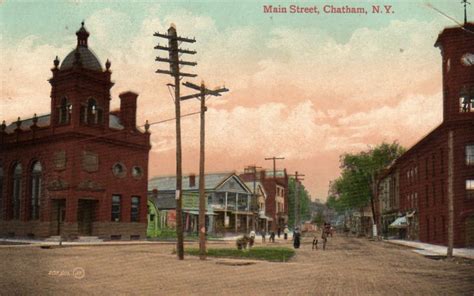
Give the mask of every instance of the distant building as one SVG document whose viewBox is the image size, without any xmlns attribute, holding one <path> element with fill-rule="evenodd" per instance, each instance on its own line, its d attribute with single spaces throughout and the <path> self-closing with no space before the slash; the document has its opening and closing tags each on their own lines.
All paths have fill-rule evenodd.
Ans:
<svg viewBox="0 0 474 296">
<path fill-rule="evenodd" d="M 255 226 L 255 230 L 259 232 L 263 230 L 268 234 L 269 228 L 269 223 L 274 220 L 266 215 L 266 208 L 267 194 L 264 187 L 260 182 L 256 181 L 252 181 L 248 182 L 245 182 L 246 186 L 251 189 L 252 193 L 255 197 L 256 200 L 257 212 L 253 213 L 257 222 Z"/>
<path fill-rule="evenodd" d="M 265 216 L 269 217 L 269 228 L 275 232 L 278 228 L 283 229 L 288 222 L 288 176 L 285 170 L 278 170 L 274 172 L 271 170 L 263 170 L 259 171 L 255 174 L 254 172 L 249 170 L 239 175 L 246 182 L 251 182 L 256 179 L 262 184 L 267 195 L 265 206 Z"/>
<path fill-rule="evenodd" d="M 151 147 L 148 132 L 139 130 L 136 125 L 137 94 L 128 91 L 120 95 L 120 111 L 110 111 L 110 89 L 114 84 L 111 80 L 110 61 L 105 62 L 105 69 L 88 46 L 89 34 L 83 26 L 77 31 L 77 45 L 61 63 L 56 57 L 51 80 L 51 99 L 43 103 L 52 105 L 50 114 L 34 117 L 24 120 L 19 119 L 7 126 L 4 121 L 0 128 L 0 236 L 9 236 L 42 238 L 60 235 L 65 238 L 75 238 L 79 236 L 96 236 L 107 239 L 131 239 L 144 238 L 146 229 L 146 208 L 148 153 Z"/>
<path fill-rule="evenodd" d="M 452 190 L 454 205 L 454 247 L 474 247 L 474 33 L 474 23 L 467 23 L 462 27 L 445 28 L 439 35 L 435 46 L 441 49 L 443 77 L 443 122 L 396 160 L 392 167 L 400 175 L 397 179 L 399 183 L 399 210 L 406 219 L 407 223 L 407 237 L 428 243 L 446 245 L 448 240 L 448 174 L 451 166 L 453 183 Z M 453 154 L 453 160 L 450 165 L 449 154 Z M 449 146 L 451 134 L 453 146 Z"/>
<path fill-rule="evenodd" d="M 376 199 L 376 217 L 379 219 L 378 224 L 381 228 L 379 230 L 379 234 L 385 237 L 393 236 L 402 237 L 406 236 L 406 229 L 401 229 L 389 227 L 401 214 L 399 211 L 399 173 L 395 166 L 391 166 L 382 174 L 378 191 L 378 199 Z"/>
<path fill-rule="evenodd" d="M 206 229 L 208 233 L 243 232 L 249 232 L 257 222 L 255 219 L 256 207 L 256 202 L 252 201 L 252 192 L 236 174 L 232 173 L 216 173 L 205 175 L 206 208 Z M 149 180 L 148 187 L 148 197 L 150 201 L 154 203 L 159 212 L 165 211 L 169 227 L 176 226 L 176 176 L 166 176 L 164 177 L 155 177 Z M 197 232 L 199 211 L 199 176 L 191 175 L 183 176 L 182 190 L 183 194 L 182 208 L 183 210 L 183 220 L 184 230 L 190 232 Z"/>
</svg>

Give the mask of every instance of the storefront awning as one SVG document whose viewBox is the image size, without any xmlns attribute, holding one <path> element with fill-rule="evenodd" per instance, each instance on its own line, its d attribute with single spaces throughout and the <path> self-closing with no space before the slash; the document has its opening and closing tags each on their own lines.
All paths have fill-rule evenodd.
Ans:
<svg viewBox="0 0 474 296">
<path fill-rule="evenodd" d="M 391 228 L 407 228 L 407 221 L 405 216 L 398 218 L 387 227 Z"/>
</svg>

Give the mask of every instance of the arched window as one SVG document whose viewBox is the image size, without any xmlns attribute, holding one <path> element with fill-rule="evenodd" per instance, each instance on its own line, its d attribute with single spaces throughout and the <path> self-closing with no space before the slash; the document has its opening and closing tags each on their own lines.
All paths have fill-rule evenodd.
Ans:
<svg viewBox="0 0 474 296">
<path fill-rule="evenodd" d="M 14 167 L 13 172 L 12 193 L 13 191 L 12 210 L 12 218 L 16 220 L 20 218 L 20 206 L 22 191 L 21 183 L 22 173 L 22 167 L 20 163 L 17 163 Z"/>
<path fill-rule="evenodd" d="M 460 111 L 461 113 L 474 112 L 474 89 L 469 90 L 467 87 L 463 87 L 463 88 L 460 95 L 459 102 Z"/>
<path fill-rule="evenodd" d="M 89 98 L 87 102 L 87 106 L 83 106 L 81 110 L 81 117 L 83 122 L 90 125 L 97 124 L 101 124 L 103 121 L 103 111 L 97 104 L 96 100 L 92 98 Z"/>
<path fill-rule="evenodd" d="M 59 110 L 59 116 L 58 120 L 59 124 L 65 124 L 69 123 L 71 111 L 72 111 L 72 106 L 69 102 L 67 98 L 68 97 L 63 97 L 61 101 L 61 104 Z"/>
<path fill-rule="evenodd" d="M 30 185 L 31 193 L 30 199 L 31 203 L 30 208 L 29 217 L 31 220 L 35 220 L 39 219 L 40 199 L 41 195 L 42 177 L 42 167 L 39 161 L 36 161 L 33 165 L 31 171 L 31 181 Z"/>
</svg>

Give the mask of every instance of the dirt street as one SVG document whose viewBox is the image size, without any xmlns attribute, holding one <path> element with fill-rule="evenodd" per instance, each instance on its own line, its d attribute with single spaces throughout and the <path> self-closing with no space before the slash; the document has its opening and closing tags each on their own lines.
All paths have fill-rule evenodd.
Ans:
<svg viewBox="0 0 474 296">
<path fill-rule="evenodd" d="M 211 294 L 244 295 L 474 295 L 474 262 L 465 260 L 446 261 L 428 259 L 405 248 L 382 242 L 375 242 L 364 239 L 339 237 L 329 238 L 327 250 L 311 251 L 311 238 L 304 238 L 302 248 L 297 251 L 296 257 L 287 263 L 260 262 L 244 266 L 232 266 L 215 264 L 223 259 L 211 259 L 201 263 L 196 257 L 186 257 L 184 261 L 179 261 L 171 253 L 175 245 L 165 244 L 122 246 L 81 246 L 50 249 L 28 246 L 0 246 L 0 295 L 20 294 L 51 295 L 76 294 L 98 295 L 121 294 L 150 295 L 207 295 Z M 274 245 L 286 245 L 282 241 Z"/>
</svg>

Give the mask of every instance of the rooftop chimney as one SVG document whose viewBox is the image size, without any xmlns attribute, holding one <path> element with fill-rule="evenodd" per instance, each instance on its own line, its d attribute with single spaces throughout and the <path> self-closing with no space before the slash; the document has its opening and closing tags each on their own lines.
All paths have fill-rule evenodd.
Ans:
<svg viewBox="0 0 474 296">
<path fill-rule="evenodd" d="M 136 118 L 137 100 L 138 94 L 128 91 L 119 95 L 121 101 L 120 106 L 120 117 L 122 125 L 126 128 L 136 128 Z"/>
<path fill-rule="evenodd" d="M 189 187 L 191 188 L 196 186 L 195 180 L 196 182 L 196 178 L 195 174 L 191 174 L 190 176 L 189 174 Z"/>
</svg>

